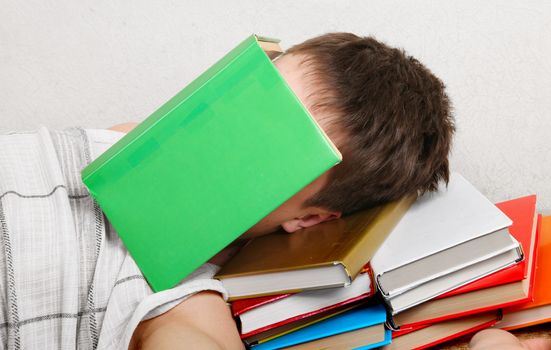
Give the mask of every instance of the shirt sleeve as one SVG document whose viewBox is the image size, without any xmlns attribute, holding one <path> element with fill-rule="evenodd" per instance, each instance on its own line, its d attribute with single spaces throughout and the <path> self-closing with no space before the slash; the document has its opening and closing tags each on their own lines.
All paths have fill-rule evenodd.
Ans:
<svg viewBox="0 0 551 350">
<path fill-rule="evenodd" d="M 214 291 L 220 293 L 224 300 L 228 301 L 228 293 L 220 281 L 213 279 L 214 275 L 221 268 L 216 265 L 210 263 L 206 263 L 185 279 L 177 286 L 171 290 L 177 290 L 178 298 L 159 305 L 147 313 L 141 320 L 146 320 L 161 315 L 196 293 L 203 291 Z"/>
</svg>

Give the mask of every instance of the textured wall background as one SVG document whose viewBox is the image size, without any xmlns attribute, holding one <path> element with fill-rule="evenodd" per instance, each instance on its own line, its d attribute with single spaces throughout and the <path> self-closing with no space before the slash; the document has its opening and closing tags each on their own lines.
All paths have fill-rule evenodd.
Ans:
<svg viewBox="0 0 551 350">
<path fill-rule="evenodd" d="M 551 2 L 545 0 L 512 2 L 494 1 L 313 1 L 142 1 L 74 1 L 70 0 L 30 1 L 0 0 L 0 130 L 34 128 L 40 124 L 55 127 L 79 125 L 99 128 L 130 120 L 141 121 L 251 32 L 280 38 L 284 47 L 328 31 L 349 31 L 364 35 L 373 35 L 389 44 L 402 47 L 427 65 L 446 82 L 454 104 L 458 129 L 451 167 L 463 174 L 495 202 L 533 192 L 540 195 L 539 209 L 551 210 L 551 155 L 548 139 L 551 133 Z"/>
</svg>

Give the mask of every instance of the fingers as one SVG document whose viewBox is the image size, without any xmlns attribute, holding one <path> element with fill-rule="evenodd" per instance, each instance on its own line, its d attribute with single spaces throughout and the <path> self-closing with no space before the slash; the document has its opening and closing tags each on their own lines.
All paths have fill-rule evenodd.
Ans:
<svg viewBox="0 0 551 350">
<path fill-rule="evenodd" d="M 532 350 L 551 350 L 551 339 L 535 338 L 536 339 L 531 339 L 523 340 L 522 343 L 525 347 L 526 348 Z"/>
<path fill-rule="evenodd" d="M 471 350 L 477 350 L 496 349 L 498 346 L 500 350 L 522 350 L 527 349 L 523 345 L 515 336 L 508 332 L 502 330 L 496 329 L 487 329 L 477 333 L 471 340 L 470 345 Z"/>
</svg>

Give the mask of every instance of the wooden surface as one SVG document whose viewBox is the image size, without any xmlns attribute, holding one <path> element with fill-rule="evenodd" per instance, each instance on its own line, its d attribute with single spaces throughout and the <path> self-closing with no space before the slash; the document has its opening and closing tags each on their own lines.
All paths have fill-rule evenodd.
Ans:
<svg viewBox="0 0 551 350">
<path fill-rule="evenodd" d="M 527 339 L 541 337 L 551 339 L 551 323 L 546 323 L 548 324 L 539 325 L 517 330 L 511 332 L 521 339 Z M 452 350 L 461 350 L 468 349 L 468 343 L 472 335 L 468 335 L 470 336 L 465 337 L 445 343 L 435 347 L 435 349 Z"/>
</svg>

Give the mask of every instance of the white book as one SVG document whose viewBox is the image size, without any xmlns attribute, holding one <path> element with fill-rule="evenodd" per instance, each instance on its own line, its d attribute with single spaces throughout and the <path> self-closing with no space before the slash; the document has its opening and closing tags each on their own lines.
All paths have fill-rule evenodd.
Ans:
<svg viewBox="0 0 551 350">
<path fill-rule="evenodd" d="M 371 264 L 378 286 L 387 302 L 392 307 L 392 299 L 406 301 L 398 303 L 395 312 L 402 311 L 423 301 L 434 297 L 496 270 L 496 264 L 483 264 L 488 259 L 493 259 L 507 252 L 512 261 L 500 264 L 508 266 L 523 258 L 517 240 L 508 235 L 507 227 L 513 223 L 510 219 L 460 175 L 454 172 L 450 178 L 448 187 L 441 186 L 437 192 L 425 194 L 416 201 L 390 234 L 371 260 Z M 479 267 L 468 272 L 471 265 L 480 267 L 486 265 L 491 270 L 481 271 Z M 446 277 L 463 270 L 447 282 L 441 283 Z M 430 288 L 431 283 L 439 288 Z"/>
<path fill-rule="evenodd" d="M 245 312 L 238 316 L 241 324 L 241 333 L 245 334 L 291 318 L 299 315 L 314 314 L 320 310 L 336 304 L 340 304 L 350 299 L 356 298 L 364 294 L 371 292 L 371 280 L 368 273 L 362 273 L 349 285 L 344 287 L 309 290 L 294 294 L 288 297 L 271 302 L 254 308 Z"/>
<path fill-rule="evenodd" d="M 510 266 L 518 262 L 523 257 L 518 246 L 517 247 L 500 254 L 470 265 L 466 268 L 464 268 L 449 274 L 429 281 L 414 288 L 387 300 L 390 307 L 391 314 L 394 315 L 431 299 L 480 278 Z"/>
<path fill-rule="evenodd" d="M 499 255 L 506 252 L 518 250 L 520 246 L 519 242 L 513 237 L 509 233 L 508 229 L 504 229 L 473 239 L 432 255 L 420 259 L 396 269 L 386 272 L 379 276 L 379 282 L 386 289 L 382 292 L 391 298 L 405 293 L 411 289 L 430 282 L 440 277 L 451 274 L 480 262 L 486 261 Z"/>
</svg>

